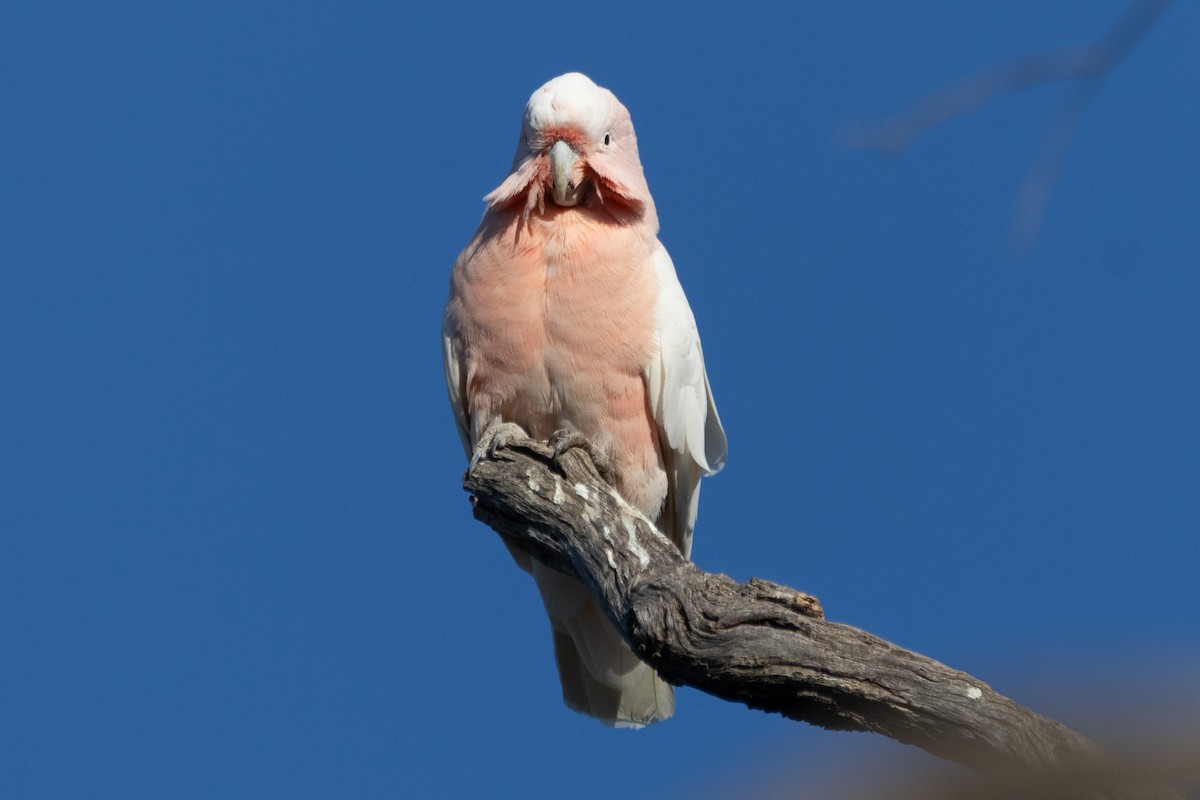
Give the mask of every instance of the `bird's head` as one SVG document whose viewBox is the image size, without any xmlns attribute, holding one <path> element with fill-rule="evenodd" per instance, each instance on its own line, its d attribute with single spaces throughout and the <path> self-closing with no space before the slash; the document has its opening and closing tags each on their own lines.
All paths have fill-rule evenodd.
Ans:
<svg viewBox="0 0 1200 800">
<path fill-rule="evenodd" d="M 636 138 L 629 112 L 610 91 L 598 86 L 581 73 L 569 73 L 553 79 L 534 92 L 526 106 L 522 122 L 521 136 L 510 174 L 500 186 L 484 198 L 492 208 L 502 208 L 524 197 L 526 216 L 536 207 L 542 212 L 547 202 L 564 208 L 585 204 L 600 204 L 619 214 L 652 212 L 652 203 L 638 155 Z"/>
</svg>

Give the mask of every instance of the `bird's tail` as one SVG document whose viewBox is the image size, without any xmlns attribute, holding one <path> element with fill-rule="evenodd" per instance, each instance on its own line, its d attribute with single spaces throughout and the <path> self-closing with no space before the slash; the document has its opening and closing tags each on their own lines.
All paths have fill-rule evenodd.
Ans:
<svg viewBox="0 0 1200 800">
<path fill-rule="evenodd" d="M 532 571 L 551 622 L 556 659 L 566 705 L 572 709 L 594 717 L 611 726 L 637 728 L 668 718 L 674 713 L 674 690 L 648 666 L 639 660 L 625 643 L 587 589 L 578 581 L 534 562 Z"/>
</svg>

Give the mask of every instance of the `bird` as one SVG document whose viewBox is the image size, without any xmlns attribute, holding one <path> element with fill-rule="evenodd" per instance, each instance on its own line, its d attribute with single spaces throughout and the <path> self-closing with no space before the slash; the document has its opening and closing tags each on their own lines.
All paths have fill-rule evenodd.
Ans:
<svg viewBox="0 0 1200 800">
<path fill-rule="evenodd" d="M 700 477 L 717 473 L 726 462 L 727 442 L 709 384 L 696 322 L 668 253 L 658 239 L 658 217 L 641 164 L 631 115 L 615 95 L 578 71 L 556 77 L 534 91 L 524 109 L 519 141 L 509 174 L 485 199 L 485 211 L 477 230 L 454 263 L 442 328 L 443 361 L 451 406 L 467 457 L 490 426 L 510 422 L 543 441 L 563 431 L 585 438 L 608 466 L 616 490 L 689 558 L 697 515 Z M 674 714 L 673 688 L 633 654 L 582 582 L 553 570 L 510 546 L 512 556 L 536 581 L 550 624 L 565 705 L 614 727 L 640 728 Z"/>
</svg>

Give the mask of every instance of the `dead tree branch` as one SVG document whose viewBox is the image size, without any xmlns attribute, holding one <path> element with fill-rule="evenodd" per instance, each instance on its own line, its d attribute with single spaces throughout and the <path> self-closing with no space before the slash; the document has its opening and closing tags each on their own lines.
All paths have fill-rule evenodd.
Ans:
<svg viewBox="0 0 1200 800">
<path fill-rule="evenodd" d="M 599 477 L 587 453 L 580 449 L 569 450 L 556 459 L 548 445 L 530 440 L 516 426 L 500 426 L 486 434 L 464 479 L 477 517 L 531 556 L 586 583 L 633 650 L 670 682 L 692 686 L 715 696 L 831 729 L 876 732 L 983 771 L 1014 767 L 1044 768 L 1068 765 L 1100 755 L 1098 747 L 1085 737 L 998 694 L 982 681 L 847 625 L 827 621 L 816 598 L 758 578 L 740 585 L 725 575 L 705 573 L 684 558 L 673 545 Z"/>
</svg>

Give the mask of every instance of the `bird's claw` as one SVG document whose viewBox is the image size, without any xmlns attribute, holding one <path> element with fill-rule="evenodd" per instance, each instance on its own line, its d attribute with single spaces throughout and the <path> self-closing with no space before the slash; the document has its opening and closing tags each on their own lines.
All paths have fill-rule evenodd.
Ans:
<svg viewBox="0 0 1200 800">
<path fill-rule="evenodd" d="M 553 448 L 553 459 L 557 462 L 566 451 L 576 448 L 582 449 L 587 452 L 601 478 L 611 485 L 615 485 L 615 477 L 609 457 L 592 442 L 577 431 L 562 429 L 553 433 L 548 441 L 549 446 Z"/>
<path fill-rule="evenodd" d="M 494 458 L 498 450 L 504 447 L 516 438 L 527 438 L 526 432 L 519 426 L 513 423 L 497 423 L 488 428 L 476 443 L 467 471 L 473 470 L 481 460 Z"/>
</svg>

